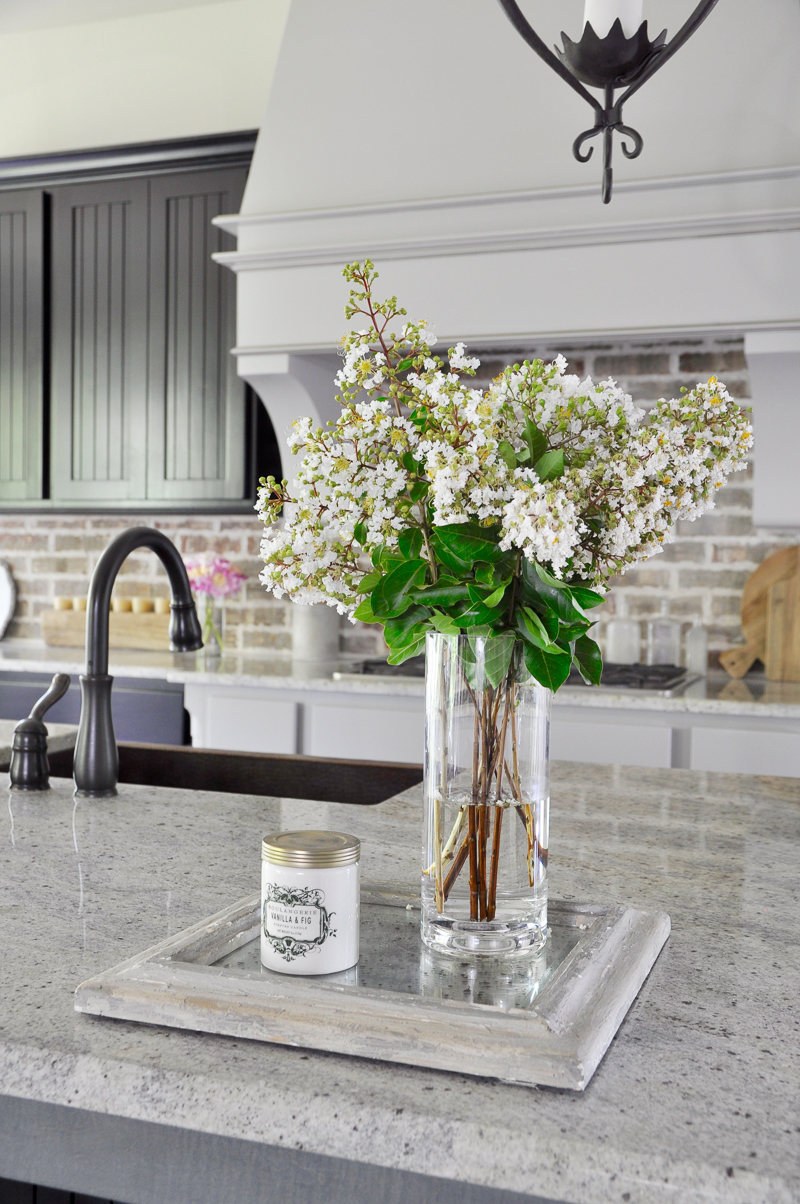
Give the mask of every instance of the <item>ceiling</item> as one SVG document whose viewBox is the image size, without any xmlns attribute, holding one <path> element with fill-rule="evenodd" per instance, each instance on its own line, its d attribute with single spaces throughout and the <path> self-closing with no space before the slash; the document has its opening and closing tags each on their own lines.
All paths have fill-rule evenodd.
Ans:
<svg viewBox="0 0 800 1204">
<path fill-rule="evenodd" d="M 3 0 L 0 4 L 0 35 L 17 32 L 117 19 L 224 2 L 226 0 Z"/>
</svg>

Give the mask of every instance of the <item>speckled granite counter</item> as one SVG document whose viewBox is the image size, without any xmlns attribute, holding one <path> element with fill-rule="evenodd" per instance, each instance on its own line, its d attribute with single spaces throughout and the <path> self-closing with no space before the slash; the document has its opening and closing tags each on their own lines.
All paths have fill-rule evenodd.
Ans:
<svg viewBox="0 0 800 1204">
<path fill-rule="evenodd" d="M 47 795 L 11 797 L 0 847 L 0 913 L 4 918 L 4 971 L 0 994 L 0 1176 L 43 1180 L 42 1168 L 68 1117 L 96 1118 L 97 1134 L 59 1166 L 62 1186 L 135 1204 L 323 1201 L 327 1203 L 556 1200 L 579 1204 L 782 1204 L 800 1200 L 800 1047 L 798 1031 L 800 897 L 796 889 L 800 806 L 799 781 L 563 764 L 554 766 L 551 856 L 553 895 L 617 901 L 671 912 L 672 936 L 585 1094 L 515 1088 L 472 1078 L 75 1015 L 71 996 L 77 983 L 257 888 L 259 838 L 268 828 L 292 826 L 338 827 L 361 836 L 366 876 L 412 880 L 416 871 L 420 799 L 415 791 L 372 809 L 125 786 L 118 799 L 75 804 L 65 781 Z M 164 1131 L 192 1138 L 192 1189 L 180 1180 L 181 1155 L 154 1155 L 154 1135 Z M 238 1160 L 213 1162 L 203 1151 L 228 1138 L 240 1139 Z M 124 1149 L 113 1147 L 115 1125 L 140 1124 Z M 226 1166 L 222 1191 L 213 1167 Z"/>
<path fill-rule="evenodd" d="M 306 689 L 326 693 L 423 698 L 424 681 L 389 677 L 349 676 L 338 680 L 333 677 L 335 670 L 351 671 L 360 658 L 330 662 L 298 661 L 289 657 L 252 653 L 228 653 L 217 660 L 206 661 L 201 654 L 175 654 L 167 652 L 112 650 L 110 654 L 110 673 L 121 678 L 161 678 L 174 683 L 256 687 L 272 690 Z M 555 698 L 555 706 L 598 708 L 683 714 L 746 716 L 800 720 L 800 683 L 774 683 L 757 676 L 738 682 L 719 672 L 690 686 L 684 694 L 668 698 L 644 691 L 596 690 L 578 687 L 563 688 Z M 64 671 L 76 676 L 84 671 L 83 653 L 77 650 L 47 646 L 38 641 L 7 640 L 0 642 L 0 671 L 43 672 Z"/>
<path fill-rule="evenodd" d="M 48 751 L 55 752 L 74 747 L 77 735 L 77 725 L 52 723 L 47 725 L 48 737 Z M 13 732 L 17 721 L 0 720 L 0 768 L 7 768 L 10 762 L 12 748 Z"/>
</svg>

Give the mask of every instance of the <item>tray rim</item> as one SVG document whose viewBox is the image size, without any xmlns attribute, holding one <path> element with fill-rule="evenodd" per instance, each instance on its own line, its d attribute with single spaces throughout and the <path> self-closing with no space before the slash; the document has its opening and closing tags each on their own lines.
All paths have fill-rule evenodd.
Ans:
<svg viewBox="0 0 800 1204">
<path fill-rule="evenodd" d="M 263 1041 L 492 1078 L 506 1082 L 583 1090 L 590 1080 L 670 934 L 669 915 L 617 905 L 554 900 L 549 903 L 551 923 L 575 928 L 587 923 L 579 940 L 550 976 L 542 993 L 528 1009 L 507 1009 L 330 982 L 307 976 L 263 977 L 256 973 L 212 964 L 259 935 L 260 892 L 248 896 L 78 985 L 74 997 L 76 1012 Z M 419 909 L 419 892 L 406 884 L 363 882 L 361 902 Z"/>
</svg>

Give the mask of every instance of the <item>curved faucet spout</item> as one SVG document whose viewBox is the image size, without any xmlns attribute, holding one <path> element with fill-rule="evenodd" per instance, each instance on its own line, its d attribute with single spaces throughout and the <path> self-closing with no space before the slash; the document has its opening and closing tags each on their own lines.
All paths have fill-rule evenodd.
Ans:
<svg viewBox="0 0 800 1204">
<path fill-rule="evenodd" d="M 114 679 L 108 675 L 109 615 L 113 585 L 123 562 L 135 550 L 145 546 L 156 553 L 167 571 L 171 590 L 170 648 L 174 651 L 193 651 L 202 647 L 201 630 L 185 566 L 174 544 L 160 531 L 146 527 L 134 527 L 120 533 L 107 547 L 98 561 L 91 579 L 87 604 L 86 639 L 86 673 L 80 678 L 82 694 L 81 716 L 74 761 L 74 776 L 77 794 L 88 797 L 107 797 L 115 794 L 118 775 L 118 756 L 111 712 L 111 685 Z"/>
</svg>

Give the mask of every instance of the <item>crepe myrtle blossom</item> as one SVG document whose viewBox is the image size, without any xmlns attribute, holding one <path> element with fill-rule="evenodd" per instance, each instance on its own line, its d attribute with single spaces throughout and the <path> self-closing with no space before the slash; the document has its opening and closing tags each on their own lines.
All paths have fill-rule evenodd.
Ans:
<svg viewBox="0 0 800 1204">
<path fill-rule="evenodd" d="M 512 364 L 483 391 L 470 383 L 480 363 L 458 342 L 444 359 L 432 353 L 436 340 L 427 322 L 408 322 L 394 297 L 380 303 L 371 293 L 376 274 L 370 261 L 344 269 L 353 287 L 346 316 L 366 315 L 370 325 L 344 335 L 341 346 L 343 365 L 336 377 L 342 410 L 336 422 L 316 429 L 307 418 L 296 423 L 287 443 L 302 459 L 291 496 L 284 481 L 262 480 L 256 508 L 264 524 L 261 581 L 270 592 L 306 603 L 323 602 L 352 617 L 364 598 L 404 559 L 412 564 L 414 589 L 429 588 L 441 580 L 460 582 L 459 603 L 434 603 L 426 623 L 448 615 L 465 629 L 483 590 L 494 631 L 513 621 L 514 594 L 505 595 L 503 618 L 496 599 L 502 555 L 511 554 L 509 574 L 520 576 L 523 560 L 548 572 L 554 581 L 603 589 L 608 580 L 658 551 L 673 538 L 676 521 L 693 519 L 714 506 L 714 496 L 731 472 L 742 469 L 753 439 L 746 413 L 714 377 L 675 399 L 659 401 L 647 415 L 614 381 L 569 375 L 564 357 Z M 460 525 L 473 534 L 480 527 L 497 552 L 463 570 L 441 541 Z"/>
</svg>

